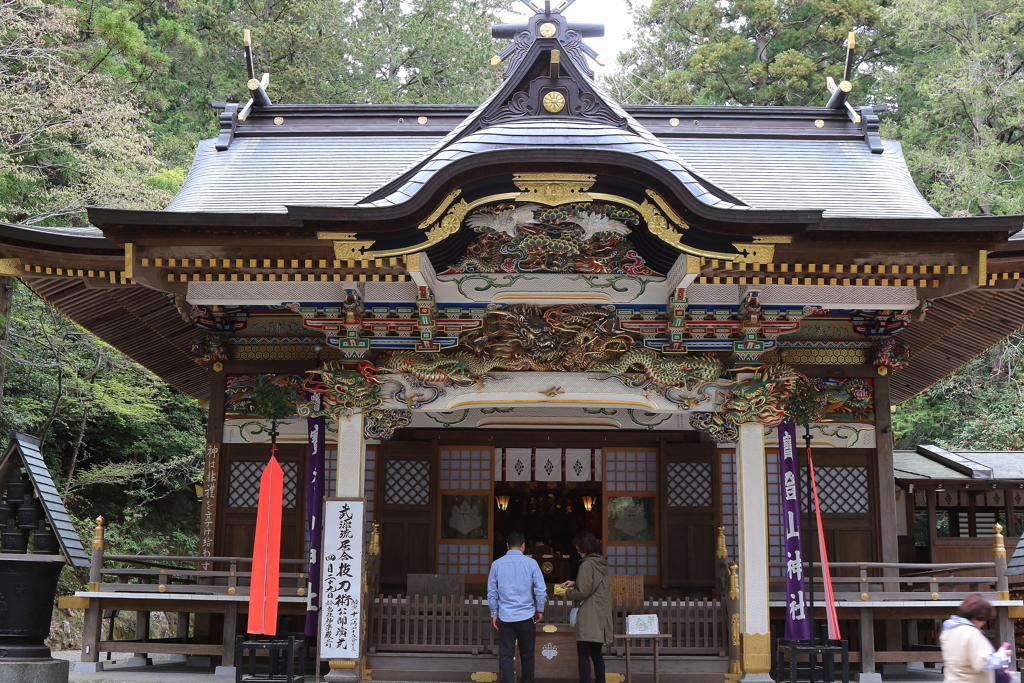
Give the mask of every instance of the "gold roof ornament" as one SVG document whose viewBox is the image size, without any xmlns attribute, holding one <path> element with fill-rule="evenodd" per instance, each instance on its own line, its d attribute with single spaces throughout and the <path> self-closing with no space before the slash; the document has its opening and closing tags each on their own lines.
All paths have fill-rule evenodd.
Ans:
<svg viewBox="0 0 1024 683">
<path fill-rule="evenodd" d="M 596 181 L 596 176 L 588 174 L 554 173 L 523 173 L 513 175 L 513 184 L 521 190 L 522 194 L 517 197 L 517 201 L 530 201 L 552 206 L 579 201 L 592 201 L 592 197 L 587 192 Z"/>
</svg>

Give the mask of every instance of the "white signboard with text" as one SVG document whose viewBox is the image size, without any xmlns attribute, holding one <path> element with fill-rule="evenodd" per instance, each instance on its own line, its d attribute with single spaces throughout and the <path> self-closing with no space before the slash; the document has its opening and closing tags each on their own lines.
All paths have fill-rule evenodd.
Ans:
<svg viewBox="0 0 1024 683">
<path fill-rule="evenodd" d="M 359 659 L 361 650 L 360 637 L 362 631 L 363 563 L 365 503 L 363 499 L 326 498 L 324 506 L 321 583 L 319 659 Z"/>
</svg>

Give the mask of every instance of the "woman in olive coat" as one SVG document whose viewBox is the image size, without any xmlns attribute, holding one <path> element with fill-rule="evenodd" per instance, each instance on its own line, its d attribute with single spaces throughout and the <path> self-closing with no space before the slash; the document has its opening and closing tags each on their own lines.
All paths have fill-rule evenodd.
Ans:
<svg viewBox="0 0 1024 683">
<path fill-rule="evenodd" d="M 578 609 L 575 627 L 580 678 L 580 683 L 591 683 L 590 666 L 592 660 L 596 683 L 605 683 L 605 667 L 602 651 L 605 644 L 612 641 L 613 628 L 610 591 L 608 579 L 608 559 L 599 552 L 600 544 L 592 534 L 586 531 L 582 531 L 571 541 L 583 559 L 577 574 L 577 580 L 565 582 L 565 597 L 576 602 Z"/>
</svg>

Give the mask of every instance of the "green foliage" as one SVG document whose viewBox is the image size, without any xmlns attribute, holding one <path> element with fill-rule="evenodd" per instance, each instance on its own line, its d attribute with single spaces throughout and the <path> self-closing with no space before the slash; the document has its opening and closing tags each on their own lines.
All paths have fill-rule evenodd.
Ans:
<svg viewBox="0 0 1024 683">
<path fill-rule="evenodd" d="M 841 81 L 845 55 L 843 43 L 849 31 L 857 30 L 857 63 L 872 63 L 887 42 L 877 29 L 881 3 L 875 0 L 653 0 L 649 6 L 635 11 L 635 46 L 618 57 L 622 71 L 608 80 L 619 101 L 646 104 L 823 105 L 828 97 L 825 87 L 826 75 Z M 858 89 L 869 91 L 872 80 L 869 69 L 860 75 Z"/>
<path fill-rule="evenodd" d="M 101 515 L 109 521 L 108 542 L 113 552 L 187 554 L 195 551 L 198 534 L 198 505 L 192 484 L 200 480 L 204 446 L 205 410 L 114 349 L 91 336 L 17 282 L 9 321 L 10 341 L 6 356 L 5 398 L 0 414 L 4 429 L 19 429 L 43 439 L 43 455 L 84 539 L 91 537 L 92 519 Z"/>
<path fill-rule="evenodd" d="M 0 220 L 49 225 L 85 225 L 84 206 L 91 204 L 107 203 L 136 208 L 162 208 L 171 194 L 144 181 L 160 167 L 147 137 L 147 124 L 115 78 L 84 69 L 77 48 L 74 15 L 68 8 L 35 0 L 0 0 L 0 131 L 0 197 Z"/>
<path fill-rule="evenodd" d="M 1024 6 L 1015 0 L 896 0 L 884 18 L 897 33 L 899 50 L 881 82 L 898 106 L 883 133 L 903 140 L 914 177 L 933 205 L 945 214 L 1002 214 L 1024 212 L 1024 81 L 1020 76 L 1024 61 Z"/>
<path fill-rule="evenodd" d="M 918 443 L 935 444 L 947 449 L 968 450 L 1024 450 L 1024 369 L 1019 366 L 1024 349 L 1024 332 L 1019 332 L 927 390 L 905 402 L 893 415 L 893 428 L 896 448 L 914 448 Z"/>
</svg>

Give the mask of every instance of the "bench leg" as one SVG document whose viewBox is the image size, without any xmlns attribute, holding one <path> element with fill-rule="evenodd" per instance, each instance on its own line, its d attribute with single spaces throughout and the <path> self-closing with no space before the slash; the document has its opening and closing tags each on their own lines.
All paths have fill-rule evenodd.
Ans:
<svg viewBox="0 0 1024 683">
<path fill-rule="evenodd" d="M 102 624 L 102 610 L 99 599 L 90 597 L 90 603 L 85 612 L 84 618 L 82 662 L 99 662 L 99 652 L 98 647 L 100 640 Z"/>
</svg>

